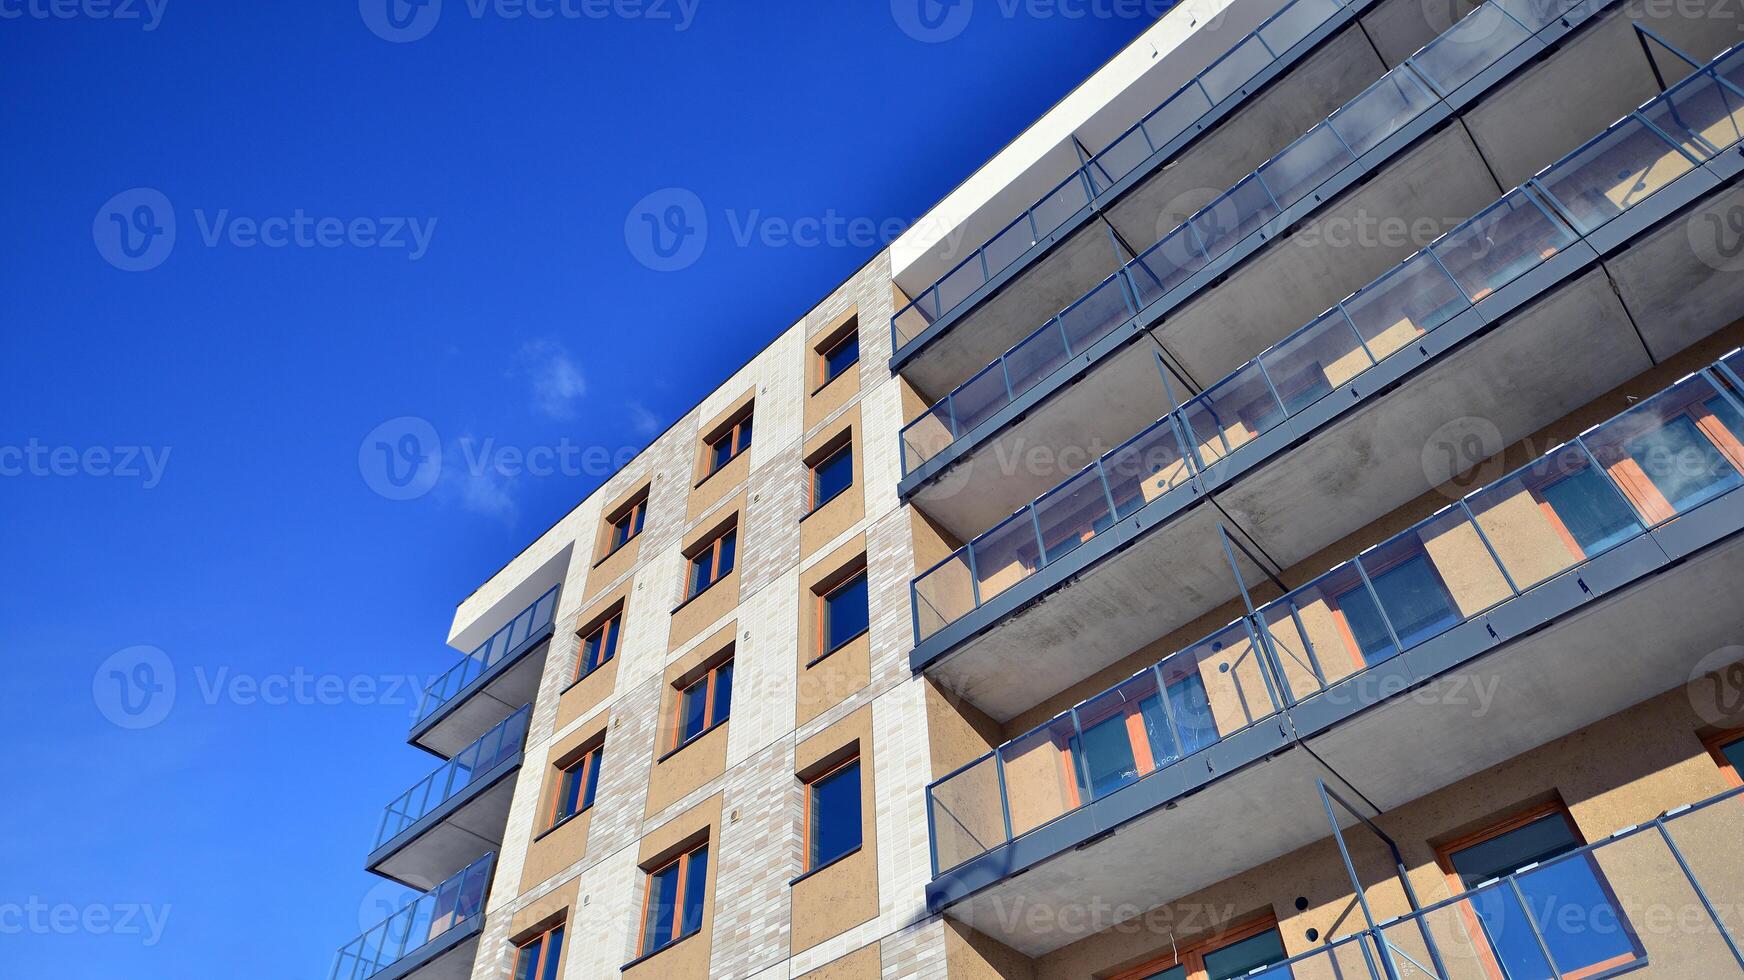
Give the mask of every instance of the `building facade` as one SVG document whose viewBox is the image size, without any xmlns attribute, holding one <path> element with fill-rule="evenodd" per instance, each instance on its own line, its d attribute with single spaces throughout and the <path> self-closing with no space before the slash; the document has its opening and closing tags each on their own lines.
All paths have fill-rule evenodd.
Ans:
<svg viewBox="0 0 1744 980">
<path fill-rule="evenodd" d="M 459 605 L 448 641 L 465 654 L 426 694 L 409 741 L 436 757 L 432 774 L 387 807 L 367 867 L 424 895 L 339 951 L 332 977 L 437 980 L 628 978 L 1130 980 L 1695 977 L 1744 976 L 1744 396 L 1744 12 L 1737 0 L 1187 0 L 1174 8 Z"/>
</svg>

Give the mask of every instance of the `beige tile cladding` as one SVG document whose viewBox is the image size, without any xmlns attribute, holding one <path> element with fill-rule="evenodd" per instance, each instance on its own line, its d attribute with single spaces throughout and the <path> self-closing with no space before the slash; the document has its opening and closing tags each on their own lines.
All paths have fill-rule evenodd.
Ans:
<svg viewBox="0 0 1744 980">
<path fill-rule="evenodd" d="M 502 616 L 499 605 L 520 582 L 556 561 L 567 561 L 556 632 L 533 716 L 527 757 L 540 759 L 551 742 L 609 712 L 604 763 L 585 856 L 524 894 L 516 894 L 546 772 L 526 770 L 517 785 L 475 970 L 474 980 L 504 980 L 514 964 L 508 924 L 516 911 L 572 881 L 578 883 L 577 904 L 570 909 L 564 979 L 613 978 L 634 955 L 643 878 L 635 863 L 639 841 L 670 818 L 719 793 L 724 801 L 721 839 L 714 848 L 716 908 L 709 975 L 722 978 L 793 978 L 876 943 L 884 978 L 944 976 L 944 929 L 924 912 L 924 887 L 930 876 L 923 791 L 930 775 L 922 688 L 909 673 L 908 519 L 898 505 L 900 398 L 888 371 L 892 303 L 887 258 L 879 257 L 751 361 L 461 605 L 452 635 L 459 635 L 481 616 Z M 864 430 L 866 517 L 840 538 L 866 534 L 870 580 L 871 683 L 795 731 L 800 519 L 806 510 L 807 478 L 801 459 L 808 338 L 852 307 L 861 320 L 861 395 L 837 411 L 859 404 Z M 871 703 L 880 916 L 790 958 L 789 881 L 801 868 L 803 798 L 793 772 L 796 742 Z M 756 422 L 739 559 L 740 605 L 682 648 L 669 646 L 671 611 L 678 603 L 684 566 L 678 542 L 709 515 L 686 520 L 698 426 L 754 386 Z M 666 665 L 730 621 L 734 624 L 737 667 L 725 773 L 659 813 L 643 815 Z M 609 699 L 561 731 L 554 730 L 557 696 L 574 674 L 577 617 L 631 575 L 636 579 L 625 613 L 615 690 Z M 591 568 L 603 504 L 651 480 L 648 516 L 634 567 L 604 581 Z"/>
</svg>

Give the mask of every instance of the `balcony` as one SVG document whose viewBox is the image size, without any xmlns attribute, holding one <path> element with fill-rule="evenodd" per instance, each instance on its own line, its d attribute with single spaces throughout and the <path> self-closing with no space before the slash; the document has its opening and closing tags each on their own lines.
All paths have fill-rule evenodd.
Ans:
<svg viewBox="0 0 1744 980">
<path fill-rule="evenodd" d="M 1317 780 L 1347 781 L 1376 808 L 1386 811 L 1684 683 L 1710 652 L 1735 641 L 1742 620 L 1733 593 L 1744 568 L 1744 385 L 1744 353 L 1736 352 L 1213 634 L 933 783 L 927 793 L 935 875 L 928 902 L 1030 956 L 1047 951 L 999 909 L 1085 901 L 1089 881 L 1101 902 L 1144 909 L 1189 893 L 1324 837 L 1303 815 Z M 1479 724 L 1468 696 L 1477 684 L 1496 696 Z M 1216 834 L 1181 833 L 1187 827 L 1217 827 Z"/>
<path fill-rule="evenodd" d="M 485 904 L 494 867 L 494 855 L 486 855 L 339 950 L 330 980 L 398 980 L 415 976 L 421 980 L 467 980 L 471 975 L 484 918 Z"/>
<path fill-rule="evenodd" d="M 445 759 L 452 758 L 535 697 L 554 623 L 560 587 L 554 586 L 428 687 L 423 694 L 409 741 Z"/>
<path fill-rule="evenodd" d="M 1463 466 L 1426 454 L 1443 422 L 1480 415 L 1494 423 L 1504 443 L 1536 430 L 1650 366 L 1642 341 L 1661 359 L 1736 318 L 1744 303 L 1744 284 L 1692 254 L 1684 224 L 1710 214 L 1716 221 L 1744 198 L 1731 187 L 1744 163 L 1737 151 L 1744 103 L 1730 79 L 1744 80 L 1744 47 L 1728 52 L 1411 258 L 916 577 L 910 587 L 917 646 L 910 663 L 969 695 L 996 719 L 1006 719 L 1211 609 L 1236 593 L 1217 529 L 1227 519 L 1278 567 L 1244 567 L 1244 575 L 1275 574 L 1451 477 Z M 1008 616 L 1025 623 L 1022 630 L 996 629 Z M 1027 663 L 1020 677 L 1005 668 L 1015 656 Z M 1197 506 L 1214 495 L 1220 508 Z"/>
<path fill-rule="evenodd" d="M 457 870 L 501 845 L 523 752 L 531 708 L 528 704 L 429 775 L 387 807 L 368 864 L 368 870 L 416 888 L 430 888 Z"/>
<path fill-rule="evenodd" d="M 1155 419 L 1169 399 L 1156 373 L 1153 352 L 1159 345 L 1171 360 L 1175 390 L 1190 395 L 1282 337 L 1289 325 L 1300 323 L 1406 256 L 1411 246 L 1401 238 L 1334 244 L 1337 229 L 1363 228 L 1374 217 L 1443 219 L 1473 214 L 1495 196 L 1489 170 L 1520 182 L 1640 100 L 1637 88 L 1654 89 L 1628 18 L 1607 3 L 1499 1 L 1479 9 L 1399 65 L 1117 271 L 1098 282 L 903 428 L 903 495 L 959 537 L 983 528 L 1071 471 L 1011 466 L 1008 460 L 1042 448 L 1063 459 L 1087 445 L 1120 443 Z M 1606 80 L 1568 76 L 1598 62 L 1617 66 Z M 1122 201 L 1108 215 L 1117 224 L 1156 220 L 1150 210 L 1121 218 Z M 1534 64 L 1554 46 L 1571 48 L 1567 62 Z M 1571 112 L 1567 87 L 1574 82 L 1589 90 Z M 1700 29 L 1693 16 L 1677 30 Z"/>
</svg>

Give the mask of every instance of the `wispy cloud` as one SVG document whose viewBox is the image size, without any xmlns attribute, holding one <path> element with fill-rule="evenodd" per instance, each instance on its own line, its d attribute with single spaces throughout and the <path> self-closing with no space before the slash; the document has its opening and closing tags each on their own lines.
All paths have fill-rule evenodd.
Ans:
<svg viewBox="0 0 1744 980">
<path fill-rule="evenodd" d="M 639 402 L 632 401 L 627 404 L 632 430 L 642 437 L 650 437 L 658 433 L 662 427 L 660 417 Z"/>
<path fill-rule="evenodd" d="M 573 419 L 577 414 L 576 403 L 585 396 L 587 388 L 585 377 L 580 367 L 561 343 L 548 339 L 526 342 L 517 353 L 512 374 L 528 381 L 534 410 L 548 418 L 561 421 Z"/>
<path fill-rule="evenodd" d="M 444 451 L 442 472 L 436 487 L 436 498 L 446 504 L 455 505 L 468 512 L 498 520 L 511 527 L 517 524 L 519 513 L 513 492 L 518 479 L 493 466 L 479 452 L 477 440 L 467 436 L 447 446 Z"/>
</svg>

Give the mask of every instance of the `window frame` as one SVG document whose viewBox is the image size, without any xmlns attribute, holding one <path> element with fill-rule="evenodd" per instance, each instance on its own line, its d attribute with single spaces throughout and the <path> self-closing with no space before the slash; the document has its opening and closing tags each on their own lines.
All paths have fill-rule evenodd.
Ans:
<svg viewBox="0 0 1744 980">
<path fill-rule="evenodd" d="M 804 807 L 803 842 L 805 857 L 805 869 L 801 877 L 824 869 L 859 852 L 864 846 L 864 786 L 860 753 L 857 748 L 851 754 L 813 776 L 801 780 L 804 786 Z M 850 766 L 855 767 L 854 786 L 860 810 L 861 822 L 855 829 L 858 840 L 851 848 L 820 862 L 816 857 L 817 836 L 815 819 L 819 812 L 816 803 L 817 790 L 820 784 L 839 775 Z"/>
<path fill-rule="evenodd" d="M 616 651 L 622 640 L 622 626 L 623 610 L 620 606 L 602 619 L 598 620 L 594 628 L 581 635 L 574 675 L 571 680 L 570 687 L 589 677 L 615 659 Z M 590 668 L 585 669 L 588 643 L 596 636 L 600 636 L 602 649 L 607 641 L 606 632 L 610 630 L 610 650 Z"/>
<path fill-rule="evenodd" d="M 704 440 L 707 452 L 707 469 L 704 479 L 722 470 L 751 448 L 754 438 L 754 407 L 749 407 L 724 425 L 710 437 Z M 722 444 L 730 445 L 730 452 L 724 459 L 718 455 Z"/>
<path fill-rule="evenodd" d="M 606 518 L 607 546 L 599 561 L 609 558 L 640 537 L 645 525 L 649 493 L 645 488 L 613 516 Z M 620 535 L 626 527 L 630 533 L 620 539 Z"/>
<path fill-rule="evenodd" d="M 870 615 L 869 568 L 862 563 L 857 563 L 838 581 L 816 594 L 816 617 L 817 621 L 816 654 L 806 667 L 812 666 L 852 643 L 870 632 Z M 867 626 L 833 645 L 829 644 L 830 599 L 863 579 L 867 584 Z"/>
<path fill-rule="evenodd" d="M 636 962 L 656 954 L 701 931 L 704 908 L 699 908 L 697 928 L 687 933 L 683 928 L 685 902 L 691 863 L 699 852 L 703 852 L 705 892 L 709 870 L 707 851 L 711 842 L 707 838 L 687 847 L 674 857 L 644 872 L 644 899 L 641 910 Z M 653 883 L 656 876 L 672 868 L 676 868 L 676 883 L 673 902 L 672 935 L 664 941 L 650 947 L 649 918 L 654 890 Z M 707 905 L 705 893 L 702 904 Z"/>
<path fill-rule="evenodd" d="M 807 465 L 808 475 L 810 506 L 806 516 L 814 514 L 855 487 L 853 439 L 851 431 L 837 444 L 827 447 L 814 456 L 816 462 Z M 826 497 L 819 497 L 819 472 L 824 467 L 837 459 L 847 453 L 848 478 L 847 483 Z"/>
<path fill-rule="evenodd" d="M 849 317 L 844 325 L 814 348 L 818 366 L 818 380 L 814 388 L 814 394 L 826 388 L 838 378 L 847 374 L 860 363 L 859 334 L 858 316 Z M 854 357 L 832 374 L 830 361 L 833 355 L 851 341 L 855 346 Z"/>
<path fill-rule="evenodd" d="M 724 669 L 731 678 L 735 657 L 729 653 L 682 685 L 674 684 L 675 692 L 671 718 L 672 736 L 663 760 L 702 738 L 731 719 L 731 692 L 729 688 L 725 715 L 715 718 L 720 690 L 720 677 Z M 703 726 L 687 738 L 684 733 L 684 716 L 687 695 L 700 684 L 706 685 L 704 692 Z"/>
<path fill-rule="evenodd" d="M 703 594 L 733 572 L 737 566 L 737 523 L 736 520 L 697 546 L 694 552 L 687 557 L 686 593 L 684 599 L 685 604 Z M 698 585 L 697 573 L 699 560 L 707 554 L 710 571 L 710 577 L 706 584 Z M 721 559 L 724 552 L 724 543 L 729 537 L 734 541 L 732 564 L 723 571 Z"/>
<path fill-rule="evenodd" d="M 516 953 L 515 960 L 510 974 L 511 978 L 521 978 L 525 958 L 529 949 L 537 945 L 539 950 L 535 955 L 531 973 L 525 975 L 534 980 L 542 980 L 548 971 L 555 970 L 553 976 L 561 975 L 561 962 L 565 939 L 564 930 L 566 922 L 562 920 L 520 943 L 515 943 Z M 551 940 L 555 935 L 557 943 L 557 952 L 554 960 L 546 959 L 552 948 Z"/>
<path fill-rule="evenodd" d="M 1744 776 L 1725 753 L 1725 748 L 1744 741 L 1744 728 L 1736 728 L 1711 735 L 1703 739 L 1703 744 L 1721 770 L 1729 785 L 1734 788 L 1744 786 Z"/>
<path fill-rule="evenodd" d="M 546 830 L 553 830 L 591 809 L 596 801 L 598 780 L 603 759 L 604 743 L 602 739 L 582 751 L 567 764 L 559 763 L 554 766 L 558 776 L 548 815 Z M 578 809 L 566 814 L 561 811 L 563 801 L 567 797 L 572 778 L 582 781 L 582 788 L 578 798 Z"/>
<path fill-rule="evenodd" d="M 1204 980 L 1208 975 L 1204 963 L 1205 956 L 1271 931 L 1279 932 L 1282 947 L 1282 932 L 1275 914 L 1268 911 L 1212 935 L 1189 944 L 1176 951 L 1162 955 L 1135 968 L 1112 976 L 1108 980 L 1144 980 L 1177 966 L 1185 967 L 1186 980 Z"/>
</svg>

